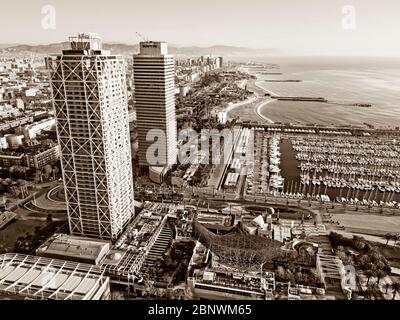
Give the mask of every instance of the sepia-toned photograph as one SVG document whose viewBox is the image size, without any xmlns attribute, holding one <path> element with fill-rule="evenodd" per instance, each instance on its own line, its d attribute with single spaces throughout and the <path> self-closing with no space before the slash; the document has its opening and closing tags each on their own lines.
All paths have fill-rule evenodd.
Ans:
<svg viewBox="0 0 400 320">
<path fill-rule="evenodd" d="M 313 300 L 312 306 L 327 300 L 355 301 L 400 300 L 400 8 L 399 0 L 226 0 L 112 1 L 86 0 L 0 0 L 0 300 L 126 300 L 128 308 L 137 310 L 132 319 L 212 318 L 224 315 L 259 320 L 277 299 L 281 309 L 297 300 Z"/>
</svg>

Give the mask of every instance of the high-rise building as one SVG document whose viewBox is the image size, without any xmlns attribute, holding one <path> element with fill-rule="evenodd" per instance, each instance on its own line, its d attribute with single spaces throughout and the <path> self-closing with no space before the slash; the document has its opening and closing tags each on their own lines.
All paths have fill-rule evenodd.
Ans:
<svg viewBox="0 0 400 320">
<path fill-rule="evenodd" d="M 102 39 L 94 34 L 81 34 L 70 38 L 70 49 L 63 50 L 62 54 L 51 58 L 49 62 L 53 100 L 56 115 L 58 140 L 60 147 L 64 186 L 68 211 L 69 225 L 71 234 L 106 239 L 116 240 L 134 215 L 134 201 L 131 154 L 126 89 L 125 67 L 123 58 L 102 50 Z"/>
<path fill-rule="evenodd" d="M 139 149 L 139 166 L 170 166 L 176 162 L 177 154 L 177 134 L 175 104 L 175 87 L 174 83 L 175 71 L 175 65 L 173 56 L 168 54 L 167 44 L 163 42 L 140 42 L 140 52 L 134 56 L 134 76 L 135 100 Z M 162 140 L 153 139 L 152 130 L 156 133 L 158 129 L 164 133 L 165 141 L 157 148 L 155 156 L 157 163 L 149 162 L 149 147 L 156 141 Z"/>
</svg>

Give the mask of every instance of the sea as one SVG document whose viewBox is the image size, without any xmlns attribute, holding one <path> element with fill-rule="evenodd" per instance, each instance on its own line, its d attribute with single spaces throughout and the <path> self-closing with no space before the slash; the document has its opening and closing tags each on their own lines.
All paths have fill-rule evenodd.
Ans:
<svg viewBox="0 0 400 320">
<path fill-rule="evenodd" d="M 257 85 L 274 95 L 281 96 L 321 97 L 327 99 L 328 103 L 318 102 L 276 101 L 265 105 L 261 110 L 262 115 L 275 122 L 307 124 L 331 124 L 340 126 L 355 125 L 364 126 L 368 124 L 378 128 L 389 128 L 400 127 L 400 58 L 348 57 L 268 57 L 252 61 L 266 65 L 269 69 L 250 69 L 249 72 L 257 76 Z M 285 179 L 285 191 L 290 192 L 296 185 L 296 192 L 315 194 L 327 194 L 332 199 L 343 197 L 363 199 L 367 198 L 378 201 L 387 201 L 389 194 L 380 192 L 366 192 L 345 188 L 341 189 L 320 187 L 313 189 L 313 186 L 306 187 L 300 184 L 300 162 L 295 159 L 295 153 L 289 140 L 283 139 L 280 146 L 282 152 L 281 163 L 282 175 Z M 299 80 L 299 82 L 271 82 L 267 80 Z M 395 194 L 392 200 L 400 202 L 400 194 Z M 368 108 L 356 106 L 353 104 L 371 104 Z"/>
<path fill-rule="evenodd" d="M 313 102 L 283 101 L 272 102 L 261 109 L 261 114 L 275 122 L 312 124 L 359 125 L 371 124 L 377 127 L 393 127 L 400 126 L 400 58 L 366 57 L 266 57 L 253 62 L 268 64 L 269 69 L 261 71 L 252 71 L 258 78 L 257 85 L 277 95 L 286 96 L 322 97 L 327 99 L 329 103 Z M 298 80 L 301 82 L 268 82 L 268 80 Z M 351 104 L 368 104 L 373 105 L 368 108 L 358 107 Z M 278 75 L 261 74 L 265 72 L 270 73 L 282 73 Z"/>
</svg>

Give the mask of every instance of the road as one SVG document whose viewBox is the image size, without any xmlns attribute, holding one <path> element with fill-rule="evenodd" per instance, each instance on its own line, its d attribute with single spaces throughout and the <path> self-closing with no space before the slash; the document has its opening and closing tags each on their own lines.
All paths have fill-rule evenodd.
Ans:
<svg viewBox="0 0 400 320">
<path fill-rule="evenodd" d="M 340 233 L 345 236 L 351 238 L 355 235 L 364 237 L 366 240 L 385 244 L 386 240 L 382 237 L 358 232 L 351 232 L 345 229 L 341 230 L 337 224 L 324 223 L 322 215 L 326 213 L 326 208 L 330 208 L 332 204 L 322 204 L 316 201 L 311 201 L 310 204 L 307 200 L 303 200 L 299 203 L 297 200 L 278 197 L 267 196 L 263 197 L 251 197 L 247 196 L 246 199 L 237 199 L 237 197 L 233 197 L 229 194 L 225 194 L 225 196 L 216 193 L 215 196 L 206 194 L 203 194 L 195 192 L 196 196 L 195 195 L 196 200 L 205 202 L 206 203 L 210 201 L 225 203 L 234 203 L 240 205 L 271 206 L 276 206 L 287 207 L 291 209 L 298 209 L 304 212 L 308 212 L 312 213 L 314 220 L 317 224 L 324 224 L 329 232 L 330 231 Z M 362 219 L 362 216 L 359 211 L 350 210 L 345 208 L 338 204 L 334 206 L 340 206 L 341 212 L 342 213 L 357 215 Z M 195 199 L 189 192 L 185 196 L 185 200 L 189 201 Z M 336 214 L 341 214 L 330 210 L 334 220 Z M 363 215 L 373 214 L 365 211 Z"/>
</svg>

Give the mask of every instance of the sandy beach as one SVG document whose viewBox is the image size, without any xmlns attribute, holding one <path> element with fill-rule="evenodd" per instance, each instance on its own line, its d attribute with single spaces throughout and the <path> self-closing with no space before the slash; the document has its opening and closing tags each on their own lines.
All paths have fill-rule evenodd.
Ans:
<svg viewBox="0 0 400 320">
<path fill-rule="evenodd" d="M 257 82 L 253 81 L 249 81 L 248 86 L 249 90 L 254 92 L 254 97 L 242 102 L 229 107 L 227 110 L 228 118 L 231 119 L 238 117 L 242 121 L 264 121 L 270 123 L 274 122 L 266 115 L 262 113 L 262 110 L 269 104 L 276 101 L 264 95 L 269 91 L 260 86 Z M 274 94 L 271 91 L 270 94 Z"/>
</svg>

